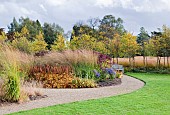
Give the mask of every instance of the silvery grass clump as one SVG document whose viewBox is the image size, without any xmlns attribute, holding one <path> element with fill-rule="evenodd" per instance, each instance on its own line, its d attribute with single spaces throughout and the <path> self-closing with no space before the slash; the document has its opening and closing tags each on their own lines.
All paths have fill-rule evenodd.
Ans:
<svg viewBox="0 0 170 115">
<path fill-rule="evenodd" d="M 0 52 L 0 76 L 4 81 L 3 89 L 4 93 L 4 99 L 8 101 L 15 101 L 15 102 L 19 100 L 20 96 L 20 79 L 21 77 L 26 75 L 26 71 L 28 68 L 27 69 L 23 67 L 29 67 L 26 65 L 30 65 L 27 63 L 30 63 L 30 59 L 31 59 L 28 55 L 21 52 L 10 47 L 6 45 L 1 45 Z M 24 65 L 26 66 L 23 66 Z"/>
</svg>

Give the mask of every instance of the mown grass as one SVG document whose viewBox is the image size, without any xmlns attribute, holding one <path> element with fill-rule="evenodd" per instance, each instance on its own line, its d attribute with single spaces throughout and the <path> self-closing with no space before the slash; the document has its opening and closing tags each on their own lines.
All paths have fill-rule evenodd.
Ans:
<svg viewBox="0 0 170 115">
<path fill-rule="evenodd" d="M 118 96 L 114 96 L 112 97 L 93 100 L 83 101 L 66 104 L 57 105 L 44 108 L 36 109 L 28 111 L 21 112 L 15 113 L 13 114 L 20 115 L 18 114 L 27 115 L 48 115 L 46 114 L 55 115 L 53 114 L 60 115 L 101 115 L 110 115 L 114 114 L 133 115 L 148 115 L 152 114 L 163 115 L 169 115 L 170 113 L 170 88 L 169 90 L 170 84 L 170 75 L 166 74 L 162 74 L 144 73 L 126 73 L 129 75 L 133 76 L 146 82 L 146 84 L 143 88 L 136 91 L 132 93 Z"/>
</svg>

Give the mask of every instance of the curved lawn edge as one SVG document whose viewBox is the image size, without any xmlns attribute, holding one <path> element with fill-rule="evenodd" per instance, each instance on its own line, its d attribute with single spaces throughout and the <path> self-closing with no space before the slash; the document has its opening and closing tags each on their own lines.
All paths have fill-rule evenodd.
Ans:
<svg viewBox="0 0 170 115">
<path fill-rule="evenodd" d="M 81 115 L 90 114 L 90 115 L 95 114 L 99 115 L 108 114 L 108 115 L 115 114 L 136 114 L 134 115 L 142 114 L 140 115 L 147 114 L 151 115 L 154 114 L 160 114 L 169 115 L 170 113 L 170 100 L 169 102 L 170 92 L 169 88 L 170 84 L 170 75 L 168 74 L 159 74 L 139 73 L 128 73 L 128 75 L 134 76 L 145 81 L 146 83 L 145 87 L 141 88 L 141 89 L 129 94 L 127 94 L 116 96 L 112 96 L 107 98 L 103 98 L 92 100 L 82 101 L 71 103 L 58 105 L 27 111 L 15 113 L 13 113 L 18 115 L 37 114 L 54 114 L 69 115 L 73 115 L 77 114 Z"/>
<path fill-rule="evenodd" d="M 0 108 L 0 113 L 4 114 L 16 112 L 20 111 L 29 110 L 37 108 L 41 108 L 51 106 L 68 103 L 77 102 L 77 101 L 82 102 L 85 100 L 89 100 L 100 99 L 106 97 L 110 97 L 123 95 L 131 93 L 136 91 L 137 90 L 142 88 L 145 84 L 145 83 L 140 80 L 130 76 L 124 75 L 124 77 L 122 79 L 122 84 L 120 85 L 106 87 L 96 88 L 92 88 L 74 89 L 42 89 L 42 91 L 46 94 L 44 95 L 48 95 L 48 97 L 40 100 L 31 101 L 27 103 L 19 104 L 20 105 L 12 104 L 12 105 L 8 107 L 4 107 Z"/>
<path fill-rule="evenodd" d="M 142 79 L 136 77 L 127 73 L 124 74 L 127 75 L 129 77 L 131 77 L 141 81 L 145 84 L 144 85 L 142 88 L 146 85 L 147 85 L 146 81 L 145 81 Z"/>
</svg>

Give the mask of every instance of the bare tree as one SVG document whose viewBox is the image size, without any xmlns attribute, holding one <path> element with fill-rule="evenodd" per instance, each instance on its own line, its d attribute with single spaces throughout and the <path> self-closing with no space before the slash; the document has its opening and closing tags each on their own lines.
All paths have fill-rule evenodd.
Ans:
<svg viewBox="0 0 170 115">
<path fill-rule="evenodd" d="M 94 31 L 94 28 L 98 26 L 99 22 L 100 19 L 98 18 L 91 18 L 86 21 L 90 24 L 89 25 L 93 28 Z"/>
</svg>

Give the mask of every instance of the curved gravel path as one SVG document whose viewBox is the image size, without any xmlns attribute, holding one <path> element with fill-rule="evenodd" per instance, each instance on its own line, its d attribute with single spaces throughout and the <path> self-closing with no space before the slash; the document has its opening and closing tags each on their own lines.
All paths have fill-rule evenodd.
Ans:
<svg viewBox="0 0 170 115">
<path fill-rule="evenodd" d="M 20 104 L 12 104 L 9 106 L 0 107 L 0 114 L 6 114 L 21 111 L 25 110 L 29 110 L 37 108 L 45 107 L 59 104 L 68 103 L 78 101 L 93 99 L 96 99 L 106 97 L 119 95 L 129 93 L 141 88 L 142 87 L 144 86 L 144 83 L 141 81 L 132 77 L 131 77 L 124 75 L 124 77 L 122 79 L 122 84 L 120 85 L 106 87 L 94 88 L 73 89 L 41 89 L 42 93 L 49 96 L 48 97 L 38 100 L 28 102 Z"/>
</svg>

